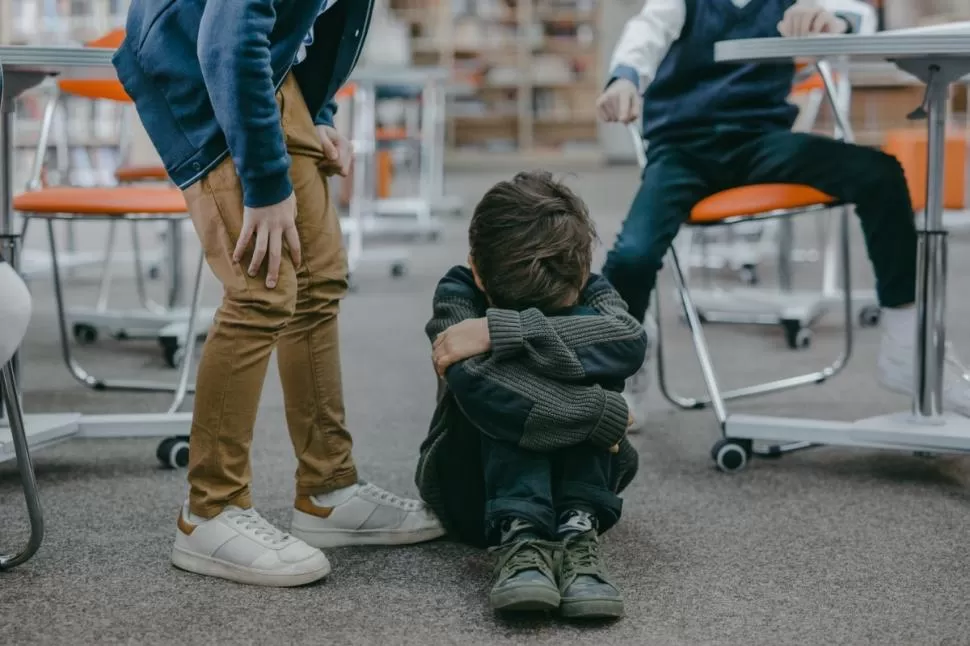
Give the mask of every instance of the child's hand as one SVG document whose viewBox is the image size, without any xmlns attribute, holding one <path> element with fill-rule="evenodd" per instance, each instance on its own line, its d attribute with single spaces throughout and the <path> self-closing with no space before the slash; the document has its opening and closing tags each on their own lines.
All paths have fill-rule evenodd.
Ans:
<svg viewBox="0 0 970 646">
<path fill-rule="evenodd" d="M 635 421 L 632 412 L 628 412 L 628 416 L 627 429 L 629 429 L 633 425 Z M 610 453 L 617 454 L 619 451 L 620 444 L 618 443 L 609 449 Z"/>
<path fill-rule="evenodd" d="M 437 336 L 433 343 L 432 357 L 436 372 L 439 376 L 443 376 L 448 367 L 457 362 L 489 351 L 491 347 L 487 319 L 482 317 L 477 319 L 467 319 L 449 327 Z"/>
<path fill-rule="evenodd" d="M 800 0 L 787 10 L 778 26 L 779 33 L 785 37 L 803 37 L 815 34 L 844 34 L 848 29 L 849 25 L 845 20 L 836 16 L 824 8 L 815 0 Z"/>
</svg>

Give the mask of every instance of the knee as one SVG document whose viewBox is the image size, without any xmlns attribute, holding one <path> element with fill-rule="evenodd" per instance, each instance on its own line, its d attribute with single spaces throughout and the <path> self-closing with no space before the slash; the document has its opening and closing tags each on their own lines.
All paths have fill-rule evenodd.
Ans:
<svg viewBox="0 0 970 646">
<path fill-rule="evenodd" d="M 871 156 L 864 168 L 860 168 L 856 179 L 865 187 L 875 189 L 881 187 L 884 191 L 886 186 L 906 186 L 906 179 L 903 167 L 896 157 L 884 152 L 870 148 Z"/>
<path fill-rule="evenodd" d="M 0 262 L 0 326 L 4 330 L 0 338 L 0 365 L 4 364 L 9 361 L 20 345 L 27 332 L 32 312 L 32 299 L 26 286 L 10 265 Z"/>
<path fill-rule="evenodd" d="M 669 243 L 652 235 L 621 235 L 610 255 L 610 264 L 618 270 L 630 272 L 656 272 L 661 268 L 664 257 L 669 247 Z"/>
</svg>

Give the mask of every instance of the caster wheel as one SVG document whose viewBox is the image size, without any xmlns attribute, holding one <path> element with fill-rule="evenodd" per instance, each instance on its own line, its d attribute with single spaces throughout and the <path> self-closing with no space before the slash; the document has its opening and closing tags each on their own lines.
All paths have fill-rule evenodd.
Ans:
<svg viewBox="0 0 970 646">
<path fill-rule="evenodd" d="M 722 438 L 711 448 L 711 455 L 718 469 L 724 472 L 736 472 L 741 470 L 746 466 L 750 459 L 751 455 L 751 447 L 749 441 Z"/>
<path fill-rule="evenodd" d="M 166 365 L 171 368 L 176 369 L 180 367 L 184 357 L 184 350 L 180 347 L 175 347 L 173 348 L 167 347 L 163 349 L 163 355 Z"/>
<path fill-rule="evenodd" d="M 402 263 L 394 263 L 390 269 L 390 275 L 395 278 L 398 278 L 404 276 L 406 272 L 406 266 Z"/>
<path fill-rule="evenodd" d="M 94 326 L 83 323 L 76 323 L 73 327 L 73 334 L 75 341 L 81 345 L 90 345 L 96 342 L 98 338 L 98 331 Z"/>
<path fill-rule="evenodd" d="M 185 351 L 180 346 L 178 339 L 174 337 L 159 337 L 159 343 L 162 349 L 163 358 L 167 366 L 171 368 L 177 368 L 180 364 Z"/>
<path fill-rule="evenodd" d="M 151 280 L 158 280 L 161 276 L 161 269 L 157 266 L 153 266 L 148 269 L 147 273 L 147 277 Z"/>
<path fill-rule="evenodd" d="M 858 317 L 859 325 L 864 328 L 871 328 L 879 325 L 881 318 L 881 309 L 875 305 L 868 305 L 860 310 Z"/>
<path fill-rule="evenodd" d="M 811 346 L 812 331 L 802 326 L 799 321 L 791 320 L 787 320 L 782 323 L 785 333 L 786 342 L 789 348 L 795 350 L 805 349 Z"/>
<path fill-rule="evenodd" d="M 744 264 L 739 271 L 740 280 L 745 284 L 749 286 L 756 286 L 760 281 L 756 266 L 752 264 Z"/>
<path fill-rule="evenodd" d="M 159 444 L 156 453 L 157 458 L 164 467 L 175 469 L 184 468 L 188 466 L 189 458 L 189 438 L 186 436 L 178 436 L 164 439 Z"/>
</svg>

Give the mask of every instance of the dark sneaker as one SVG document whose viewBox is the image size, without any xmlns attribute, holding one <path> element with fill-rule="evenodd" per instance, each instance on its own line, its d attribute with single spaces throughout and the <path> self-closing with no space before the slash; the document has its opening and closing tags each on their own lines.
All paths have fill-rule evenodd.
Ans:
<svg viewBox="0 0 970 646">
<path fill-rule="evenodd" d="M 558 545 L 540 540 L 527 531 L 528 527 L 523 523 L 519 526 L 520 521 L 513 521 L 513 525 L 503 528 L 503 544 L 491 549 L 498 557 L 495 567 L 495 580 L 489 595 L 490 606 L 496 611 L 544 611 L 557 609 L 560 604 L 560 592 L 555 582 L 554 565 Z"/>
<path fill-rule="evenodd" d="M 559 588 L 561 597 L 560 612 L 563 617 L 580 619 L 613 618 L 623 617 L 624 607 L 622 595 L 616 587 L 608 579 L 600 559 L 598 537 L 595 529 L 567 537 L 564 544 L 559 577 Z"/>
</svg>

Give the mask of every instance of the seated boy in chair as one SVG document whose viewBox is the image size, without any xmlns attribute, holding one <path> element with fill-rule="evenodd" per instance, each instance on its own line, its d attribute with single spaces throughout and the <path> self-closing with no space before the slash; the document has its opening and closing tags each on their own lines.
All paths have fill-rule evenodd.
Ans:
<svg viewBox="0 0 970 646">
<path fill-rule="evenodd" d="M 641 117 L 649 160 L 640 186 L 613 249 L 609 252 L 603 273 L 622 295 L 634 317 L 644 320 L 657 273 L 675 235 L 698 202 L 714 193 L 747 184 L 786 183 L 807 185 L 856 207 L 875 277 L 884 330 L 878 361 L 878 379 L 887 388 L 908 395 L 914 390 L 915 297 L 917 240 L 912 204 L 903 172 L 896 159 L 877 150 L 791 130 L 798 110 L 787 102 L 794 75 L 794 63 L 719 63 L 714 61 L 714 44 L 720 40 L 874 32 L 873 9 L 859 0 L 646 0 L 641 11 L 628 22 L 613 55 L 611 78 L 596 107 L 604 121 L 630 123 Z M 970 381 L 949 348 L 945 376 L 944 407 L 970 416 Z M 637 426 L 643 417 L 644 372 L 632 378 L 627 391 Z"/>
<path fill-rule="evenodd" d="M 583 201 L 545 172 L 523 173 L 490 189 L 476 208 L 469 230 L 469 267 L 455 267 L 438 283 L 427 333 L 433 344 L 433 362 L 442 382 L 428 438 L 423 442 L 416 478 L 418 489 L 454 538 L 477 546 L 493 545 L 498 560 L 489 602 L 495 610 L 559 610 L 566 618 L 619 617 L 623 611 L 622 597 L 605 573 L 598 548 L 598 535 L 617 523 L 622 508 L 618 493 L 634 478 L 638 456 L 625 437 L 630 415 L 621 393 L 625 379 L 637 371 L 645 356 L 646 338 L 641 325 L 629 315 L 621 298 L 603 278 L 590 274 L 595 229 Z"/>
</svg>

